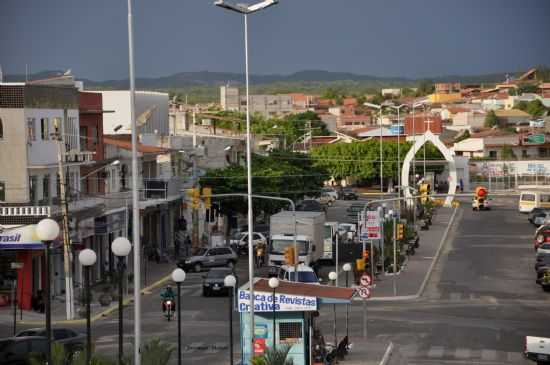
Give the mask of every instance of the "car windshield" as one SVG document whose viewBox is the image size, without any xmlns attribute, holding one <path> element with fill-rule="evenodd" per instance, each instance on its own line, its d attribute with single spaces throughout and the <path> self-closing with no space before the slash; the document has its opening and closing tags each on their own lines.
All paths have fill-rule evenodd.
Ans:
<svg viewBox="0 0 550 365">
<path fill-rule="evenodd" d="M 201 256 L 206 255 L 204 254 L 208 251 L 206 250 L 208 249 L 203 248 L 199 249 L 195 255 L 196 256 Z"/>
<path fill-rule="evenodd" d="M 306 271 L 299 271 L 298 274 L 298 280 L 299 282 L 310 283 L 317 283 L 318 279 L 314 272 Z M 295 280 L 296 277 L 294 272 L 290 272 L 289 275 L 289 280 L 291 281 L 295 281 L 296 279 Z"/>
<path fill-rule="evenodd" d="M 247 232 L 237 232 L 233 234 L 233 239 L 238 240 L 239 240 L 245 236 L 246 234 L 247 236 Z"/>
<path fill-rule="evenodd" d="M 26 330 L 17 334 L 16 337 L 20 337 L 35 336 L 40 336 L 43 334 L 42 331 L 36 330 Z"/>
<path fill-rule="evenodd" d="M 283 254 L 285 249 L 290 246 L 294 246 L 294 242 L 292 239 L 288 240 L 280 240 L 274 239 L 272 242 L 272 252 L 275 253 Z M 308 253 L 309 244 L 308 242 L 300 241 L 298 239 L 297 244 L 299 252 L 300 255 L 304 255 Z"/>
<path fill-rule="evenodd" d="M 331 238 L 332 236 L 332 227 L 330 226 L 324 226 L 324 238 Z"/>
<path fill-rule="evenodd" d="M 207 278 L 224 278 L 228 275 L 231 274 L 231 270 L 219 270 L 221 269 L 216 270 L 212 269 L 214 270 L 210 270 L 207 275 Z"/>
</svg>

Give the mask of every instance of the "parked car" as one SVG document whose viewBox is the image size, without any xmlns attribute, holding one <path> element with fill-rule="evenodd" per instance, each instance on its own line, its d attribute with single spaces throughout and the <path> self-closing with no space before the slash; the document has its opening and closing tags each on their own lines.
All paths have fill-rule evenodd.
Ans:
<svg viewBox="0 0 550 365">
<path fill-rule="evenodd" d="M 36 336 L 18 336 L 20 337 L 15 337 L 0 339 L 0 364 L 5 365 L 28 365 L 31 358 L 45 359 L 48 343 L 46 337 Z"/>
<path fill-rule="evenodd" d="M 225 277 L 231 274 L 235 275 L 234 274 L 231 268 L 220 267 L 218 268 L 212 268 L 207 274 L 203 276 L 203 296 L 207 297 L 216 294 L 220 294 L 229 295 L 231 288 L 229 288 L 224 285 L 224 281 Z"/>
<path fill-rule="evenodd" d="M 550 254 L 550 243 L 548 242 L 543 242 L 537 249 L 537 254 Z"/>
<path fill-rule="evenodd" d="M 85 348 L 86 344 L 87 335 L 84 333 L 80 333 L 73 330 L 69 328 L 64 328 L 58 327 L 52 329 L 52 336 L 54 341 L 60 343 L 64 344 L 67 352 L 71 353 L 80 352 Z M 35 336 L 42 337 L 47 337 L 46 328 L 35 328 L 21 331 L 14 336 L 18 338 L 23 337 Z"/>
<path fill-rule="evenodd" d="M 298 275 L 297 280 L 298 282 L 319 284 L 319 280 L 313 268 L 310 267 L 303 264 L 299 264 L 297 268 Z M 281 280 L 295 282 L 296 280 L 296 271 L 294 266 L 288 265 L 284 265 L 279 268 L 278 278 Z"/>
<path fill-rule="evenodd" d="M 546 208 L 537 207 L 539 208 L 535 208 L 530 212 L 528 214 L 528 221 L 533 224 L 535 224 L 535 217 L 540 214 L 542 213 L 546 213 L 550 212 L 550 210 Z"/>
<path fill-rule="evenodd" d="M 196 254 L 184 260 L 180 260 L 177 265 L 179 267 L 185 270 L 193 270 L 196 272 L 200 272 L 203 268 L 212 267 L 226 266 L 232 269 L 238 260 L 237 254 L 229 247 L 215 247 L 217 248 L 202 249 Z"/>
<path fill-rule="evenodd" d="M 352 188 L 346 187 L 347 188 L 343 188 L 342 193 L 343 200 L 357 200 L 359 196 Z"/>
<path fill-rule="evenodd" d="M 239 255 L 248 255 L 248 232 L 239 232 L 241 233 L 236 233 L 230 241 L 231 246 L 236 250 Z M 253 247 L 259 244 L 267 245 L 268 241 L 267 237 L 262 233 L 257 232 L 253 232 Z"/>
<path fill-rule="evenodd" d="M 329 187 L 325 187 L 321 189 L 322 193 L 327 195 L 334 201 L 338 200 L 338 193 L 336 190 L 336 189 Z"/>
<path fill-rule="evenodd" d="M 316 199 L 315 200 L 319 202 L 325 209 L 326 211 L 326 207 L 330 207 L 332 206 L 334 201 L 333 197 L 327 194 L 323 193 L 322 193 L 320 197 Z"/>
<path fill-rule="evenodd" d="M 539 246 L 545 242 L 550 242 L 550 225 L 540 225 L 535 232 L 534 249 L 537 250 Z"/>
<path fill-rule="evenodd" d="M 321 203 L 317 201 L 312 199 L 307 199 L 309 200 L 304 200 L 300 202 L 300 203 L 296 205 L 296 211 L 302 211 L 321 212 L 326 212 L 326 207 L 324 207 Z"/>
</svg>

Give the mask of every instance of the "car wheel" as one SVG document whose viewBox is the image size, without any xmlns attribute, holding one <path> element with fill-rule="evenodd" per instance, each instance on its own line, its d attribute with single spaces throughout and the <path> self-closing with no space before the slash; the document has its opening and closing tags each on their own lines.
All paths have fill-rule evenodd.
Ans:
<svg viewBox="0 0 550 365">
<path fill-rule="evenodd" d="M 227 263 L 227 267 L 231 269 L 233 269 L 235 265 L 236 264 L 232 261 L 230 259 Z"/>
<path fill-rule="evenodd" d="M 198 263 L 194 265 L 194 271 L 198 273 L 199 271 L 200 273 L 202 269 L 202 265 L 199 263 Z"/>
</svg>

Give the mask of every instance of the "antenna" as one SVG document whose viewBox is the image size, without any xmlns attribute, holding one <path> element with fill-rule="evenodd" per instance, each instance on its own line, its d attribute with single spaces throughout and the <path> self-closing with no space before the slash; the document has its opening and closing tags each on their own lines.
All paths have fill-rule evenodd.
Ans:
<svg viewBox="0 0 550 365">
<path fill-rule="evenodd" d="M 0 67 L 0 82 L 3 82 L 3 74 L 1 64 Z"/>
</svg>

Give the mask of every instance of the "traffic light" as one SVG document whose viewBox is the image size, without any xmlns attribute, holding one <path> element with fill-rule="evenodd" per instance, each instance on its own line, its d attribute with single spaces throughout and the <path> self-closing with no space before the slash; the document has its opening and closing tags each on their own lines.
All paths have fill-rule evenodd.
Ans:
<svg viewBox="0 0 550 365">
<path fill-rule="evenodd" d="M 206 187 L 202 189 L 202 194 L 204 198 L 204 201 L 205 209 L 210 209 L 211 207 L 211 201 L 212 189 L 207 187 Z"/>
<path fill-rule="evenodd" d="M 421 201 L 422 203 L 426 203 L 428 201 L 431 188 L 430 184 L 426 183 L 422 183 L 419 187 L 419 191 L 421 196 Z"/>
<path fill-rule="evenodd" d="M 397 227 L 397 240 L 403 240 L 404 238 L 404 224 L 398 224 Z"/>
<path fill-rule="evenodd" d="M 295 252 L 294 247 L 288 246 L 290 247 L 285 248 L 284 255 L 284 259 L 287 265 L 295 265 L 296 261 L 295 256 Z"/>
<path fill-rule="evenodd" d="M 363 256 L 364 260 L 368 260 L 370 255 L 369 250 L 364 250 L 363 252 Z"/>
<path fill-rule="evenodd" d="M 200 205 L 200 189 L 198 188 L 193 188 L 192 191 L 192 209 L 199 209 Z"/>
</svg>

